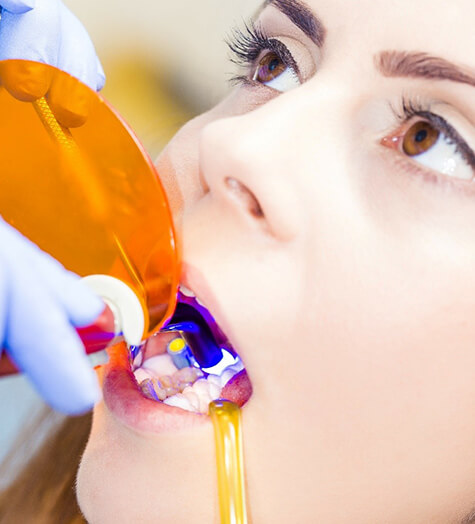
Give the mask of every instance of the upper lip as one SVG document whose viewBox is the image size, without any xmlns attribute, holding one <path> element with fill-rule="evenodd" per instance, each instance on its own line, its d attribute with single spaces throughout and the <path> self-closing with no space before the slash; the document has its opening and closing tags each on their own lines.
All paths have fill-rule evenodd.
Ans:
<svg viewBox="0 0 475 524">
<path fill-rule="evenodd" d="M 236 349 L 232 336 L 232 328 L 227 318 L 224 314 L 220 303 L 213 292 L 202 272 L 197 267 L 185 262 L 183 265 L 183 270 L 181 280 L 181 284 L 193 292 L 200 301 L 202 302 L 212 315 L 219 327 L 229 339 L 234 349 Z"/>
<path fill-rule="evenodd" d="M 202 296 L 208 298 L 209 293 L 207 291 L 203 276 L 200 270 L 199 270 L 194 266 L 186 262 L 182 262 L 182 272 L 180 281 L 180 285 L 185 287 L 193 292 L 196 296 L 202 300 Z"/>
</svg>

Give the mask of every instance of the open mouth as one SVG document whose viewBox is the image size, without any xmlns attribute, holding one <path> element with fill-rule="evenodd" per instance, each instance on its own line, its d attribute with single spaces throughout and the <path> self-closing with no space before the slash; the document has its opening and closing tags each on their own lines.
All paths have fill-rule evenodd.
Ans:
<svg viewBox="0 0 475 524">
<path fill-rule="evenodd" d="M 230 400 L 241 406 L 248 401 L 252 393 L 252 387 L 241 359 L 209 311 L 190 289 L 181 286 L 178 293 L 177 307 L 173 316 L 160 331 L 140 346 L 130 348 L 130 362 L 132 371 L 142 395 L 149 399 L 194 413 L 207 414 L 209 403 L 219 398 Z"/>
</svg>

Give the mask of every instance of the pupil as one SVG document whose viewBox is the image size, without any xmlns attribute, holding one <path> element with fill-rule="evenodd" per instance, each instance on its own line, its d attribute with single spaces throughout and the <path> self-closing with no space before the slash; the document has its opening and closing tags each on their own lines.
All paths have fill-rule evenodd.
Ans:
<svg viewBox="0 0 475 524">
<path fill-rule="evenodd" d="M 427 138 L 428 137 L 428 133 L 427 130 L 423 129 L 421 130 L 419 130 L 415 136 L 415 141 L 418 143 L 424 142 Z"/>
<path fill-rule="evenodd" d="M 275 58 L 270 62 L 270 63 L 268 67 L 269 71 L 272 72 L 273 72 L 278 68 L 279 64 L 279 59 Z"/>
</svg>

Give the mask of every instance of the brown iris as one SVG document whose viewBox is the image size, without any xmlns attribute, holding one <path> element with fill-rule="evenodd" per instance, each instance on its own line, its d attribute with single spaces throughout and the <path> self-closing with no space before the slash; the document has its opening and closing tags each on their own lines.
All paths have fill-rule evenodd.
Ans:
<svg viewBox="0 0 475 524">
<path fill-rule="evenodd" d="M 436 143 L 441 133 L 430 123 L 425 121 L 418 121 L 409 128 L 404 137 L 403 146 L 403 151 L 409 156 L 416 156 L 426 152 Z"/>
<path fill-rule="evenodd" d="M 254 80 L 263 83 L 267 83 L 271 81 L 279 76 L 285 71 L 287 67 L 282 60 L 275 52 L 270 52 L 262 57 L 258 64 L 258 68 L 255 75 Z"/>
</svg>

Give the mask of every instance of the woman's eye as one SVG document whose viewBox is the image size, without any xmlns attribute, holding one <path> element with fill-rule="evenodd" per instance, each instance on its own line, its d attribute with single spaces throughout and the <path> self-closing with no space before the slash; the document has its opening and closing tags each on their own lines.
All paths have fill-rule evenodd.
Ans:
<svg viewBox="0 0 475 524">
<path fill-rule="evenodd" d="M 252 77 L 253 81 L 260 83 L 281 92 L 285 92 L 300 85 L 300 81 L 298 75 L 290 66 L 286 65 L 280 56 L 275 51 L 269 51 L 260 58 Z"/>
<path fill-rule="evenodd" d="M 401 132 L 394 136 L 383 139 L 383 145 L 388 145 L 394 147 L 403 154 L 418 163 L 442 174 L 465 180 L 472 180 L 474 177 L 474 169 L 467 161 L 460 149 L 459 144 L 452 140 L 429 121 L 419 120 L 412 124 Z"/>
<path fill-rule="evenodd" d="M 430 122 L 420 121 L 411 126 L 405 135 L 402 145 L 404 153 L 411 157 L 415 157 L 423 154 L 429 151 L 437 142 L 440 137 L 440 133 Z"/>
</svg>

